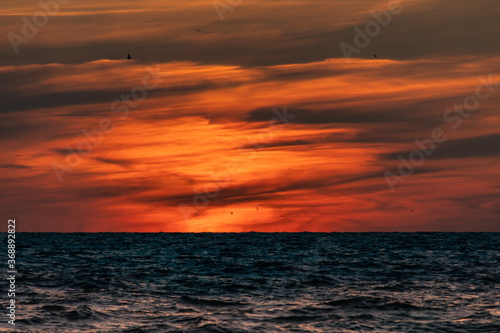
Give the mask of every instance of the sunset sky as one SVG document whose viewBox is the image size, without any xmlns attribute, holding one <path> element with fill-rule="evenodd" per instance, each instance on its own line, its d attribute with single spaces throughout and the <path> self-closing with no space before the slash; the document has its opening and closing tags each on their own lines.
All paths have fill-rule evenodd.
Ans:
<svg viewBox="0 0 500 333">
<path fill-rule="evenodd" d="M 0 210 L 5 219 L 16 218 L 18 231 L 111 232 L 380 231 L 500 231 L 500 80 L 500 5 L 497 0 L 424 0 L 402 1 L 397 8 L 387 0 L 275 0 L 218 1 L 225 6 L 222 21 L 211 1 L 47 0 L 54 16 L 38 17 L 39 28 L 33 25 L 33 15 L 45 11 L 36 0 L 3 0 L 0 22 L 1 45 L 0 52 Z M 401 155 L 405 160 L 418 148 L 415 142 L 430 139 L 437 128 L 447 138 L 391 191 L 385 172 L 398 176 Z M 357 33 L 376 20 L 372 13 L 394 8 L 389 22 L 369 37 L 369 42 L 348 60 L 340 47 L 342 42 L 355 47 Z M 479 95 L 484 96 L 474 111 L 460 113 L 459 105 Z"/>
</svg>

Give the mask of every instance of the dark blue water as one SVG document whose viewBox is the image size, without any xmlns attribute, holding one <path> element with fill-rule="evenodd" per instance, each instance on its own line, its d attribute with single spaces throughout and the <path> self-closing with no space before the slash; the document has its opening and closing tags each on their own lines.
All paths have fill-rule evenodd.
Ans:
<svg viewBox="0 0 500 333">
<path fill-rule="evenodd" d="M 16 330 L 20 332 L 482 332 L 500 333 L 500 233 L 345 233 L 323 234 L 310 233 L 259 234 L 39 234 L 17 233 L 18 281 Z M 6 315 L 2 315 L 2 329 L 8 328 Z"/>
</svg>

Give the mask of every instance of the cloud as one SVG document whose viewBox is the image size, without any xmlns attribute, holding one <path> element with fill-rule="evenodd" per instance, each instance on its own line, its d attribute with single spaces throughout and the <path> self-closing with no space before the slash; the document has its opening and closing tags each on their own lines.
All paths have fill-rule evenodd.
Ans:
<svg viewBox="0 0 500 333">
<path fill-rule="evenodd" d="M 28 169 L 32 167 L 30 166 L 18 164 L 8 163 L 6 164 L 0 164 L 0 168 L 6 168 L 23 169 Z"/>
<path fill-rule="evenodd" d="M 74 1 L 68 4 L 15 56 L 7 39 L 0 40 L 0 130 L 2 169 L 0 184 L 5 189 L 0 209 L 10 214 L 18 212 L 28 230 L 143 231 L 187 231 L 310 230 L 319 231 L 420 230 L 424 229 L 463 230 L 480 216 L 482 230 L 498 230 L 498 156 L 500 94 L 497 90 L 448 140 L 392 194 L 382 174 L 388 165 L 397 168 L 397 156 L 411 153 L 415 138 L 427 138 L 434 128 L 444 125 L 443 112 L 474 92 L 480 75 L 492 73 L 495 82 L 500 69 L 498 16 L 500 9 L 493 0 L 474 2 L 462 0 L 404 2 L 404 10 L 349 63 L 340 52 L 339 42 L 354 43 L 355 25 L 361 28 L 372 19 L 370 11 L 387 9 L 387 1 L 349 0 L 309 2 L 257 1 L 236 7 L 221 23 L 211 5 L 198 1 L 167 5 L 151 0 L 141 2 L 141 9 L 126 1 L 118 10 L 107 3 Z M 144 82 L 148 66 L 158 67 L 163 81 L 122 118 L 111 110 L 111 103 Z M 192 204 L 194 195 L 213 183 L 216 176 L 230 178 L 206 207 L 185 221 L 177 208 L 178 203 Z M 1 15 L 0 33 L 19 32 L 22 27 L 20 17 L 39 11 L 38 4 L 8 1 Z M 278 130 L 270 126 L 274 107 L 281 111 L 286 105 L 288 114 L 297 115 Z M 97 139 L 88 155 L 65 150 L 89 140 L 89 132 Z M 54 162 L 65 165 L 73 160 L 61 184 L 52 167 Z M 110 117 L 115 127 L 110 133 L 97 133 L 101 119 Z M 228 172 L 228 165 L 239 165 L 237 171 Z M 228 209 L 235 212 L 232 221 L 227 219 Z M 133 61 L 123 59 L 131 52 Z M 410 217 L 410 207 L 418 207 Z M 11 159 L 19 153 L 24 159 Z M 255 206 L 262 207 L 257 216 Z"/>
<path fill-rule="evenodd" d="M 374 20 L 369 12 L 387 9 L 388 1 L 361 0 L 345 2 L 318 2 L 312 7 L 308 1 L 289 3 L 285 1 L 271 3 L 261 0 L 237 7 L 234 11 L 226 13 L 224 22 L 220 21 L 212 7 L 200 2 L 171 6 L 162 6 L 156 1 L 141 2 L 141 9 L 129 7 L 120 9 L 104 8 L 95 2 L 87 3 L 84 8 L 73 5 L 63 5 L 59 15 L 51 19 L 47 26 L 15 56 L 7 39 L 3 40 L 0 50 L 0 65 L 43 63 L 79 63 L 102 59 L 124 59 L 130 51 L 138 59 L 150 62 L 185 60 L 204 63 L 249 66 L 264 66 L 295 63 L 308 63 L 343 56 L 339 47 L 340 42 L 354 43 L 355 32 L 353 28 L 358 25 L 363 30 L 366 23 Z M 500 32 L 495 28 L 500 11 L 493 0 L 474 2 L 463 0 L 445 0 L 437 2 L 433 1 L 403 2 L 403 9 L 400 14 L 392 15 L 390 24 L 382 30 L 357 57 L 371 58 L 373 52 L 386 59 L 417 59 L 441 56 L 471 55 L 477 56 L 498 54 L 499 48 Z M 9 4 L 5 10 L 18 15 L 3 16 L 0 32 L 3 36 L 10 32 L 20 33 L 22 26 L 20 16 L 34 14 L 39 8 L 35 2 L 31 8 L 18 4 Z M 135 22 L 134 29 L 130 29 L 130 22 Z M 195 33 L 194 29 L 201 29 L 201 33 Z"/>
<path fill-rule="evenodd" d="M 453 140 L 448 141 L 437 147 L 433 153 L 429 158 L 436 159 L 467 158 L 496 157 L 500 157 L 500 147 L 498 144 L 500 141 L 500 136 L 499 132 L 494 134 Z M 408 156 L 412 151 L 402 151 L 383 155 L 383 157 L 389 159 L 398 159 L 398 156 Z M 415 149 L 419 149 L 416 146 Z"/>
</svg>

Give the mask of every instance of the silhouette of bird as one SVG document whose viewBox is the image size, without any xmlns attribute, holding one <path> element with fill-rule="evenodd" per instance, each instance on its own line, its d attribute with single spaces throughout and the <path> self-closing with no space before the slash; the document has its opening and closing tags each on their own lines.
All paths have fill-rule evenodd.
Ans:
<svg viewBox="0 0 500 333">
<path fill-rule="evenodd" d="M 131 55 L 129 53 L 127 57 L 128 60 L 132 59 Z"/>
<path fill-rule="evenodd" d="M 379 57 L 375 54 L 373 54 L 374 57 Z"/>
</svg>

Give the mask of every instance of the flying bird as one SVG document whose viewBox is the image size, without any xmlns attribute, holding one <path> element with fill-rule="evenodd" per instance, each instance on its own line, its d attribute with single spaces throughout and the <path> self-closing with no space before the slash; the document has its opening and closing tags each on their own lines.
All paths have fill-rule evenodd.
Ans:
<svg viewBox="0 0 500 333">
<path fill-rule="evenodd" d="M 127 57 L 128 60 L 132 59 L 131 55 L 129 53 Z"/>
<path fill-rule="evenodd" d="M 375 54 L 373 54 L 374 57 L 379 57 Z"/>
</svg>

